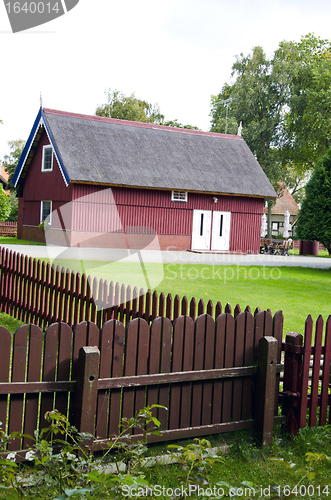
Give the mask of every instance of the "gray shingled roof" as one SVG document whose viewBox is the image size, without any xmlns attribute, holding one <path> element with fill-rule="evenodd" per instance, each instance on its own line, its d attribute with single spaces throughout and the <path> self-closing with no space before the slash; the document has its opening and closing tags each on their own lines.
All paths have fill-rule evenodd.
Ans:
<svg viewBox="0 0 331 500">
<path fill-rule="evenodd" d="M 275 197 L 276 193 L 254 156 L 243 139 L 237 136 L 227 136 L 220 134 L 203 133 L 136 123 L 58 112 L 44 109 L 44 115 L 61 160 L 71 182 L 82 182 L 175 190 L 236 194 L 266 197 Z"/>
</svg>

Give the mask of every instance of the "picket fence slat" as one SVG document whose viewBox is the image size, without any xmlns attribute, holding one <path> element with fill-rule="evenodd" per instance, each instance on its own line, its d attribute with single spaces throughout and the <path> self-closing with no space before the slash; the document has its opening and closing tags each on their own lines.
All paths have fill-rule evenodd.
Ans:
<svg viewBox="0 0 331 500">
<path fill-rule="evenodd" d="M 324 426 L 327 422 L 328 392 L 329 394 L 330 376 L 331 352 L 331 318 L 330 315 L 326 323 L 325 336 L 325 348 L 323 364 L 322 378 L 321 399 L 320 416 L 319 421 L 319 425 Z M 329 423 L 331 423 L 331 412 L 330 410 L 329 419 Z"/>
<path fill-rule="evenodd" d="M 220 314 L 217 318 L 215 326 L 215 344 L 214 361 L 214 365 L 215 369 L 221 369 L 225 367 L 224 363 L 225 341 L 225 334 L 226 314 Z M 213 397 L 212 420 L 212 424 L 216 424 L 217 422 L 221 422 L 222 412 L 223 390 L 224 382 L 220 380 L 214 382 L 213 389 Z"/>
<path fill-rule="evenodd" d="M 136 375 L 137 346 L 138 342 L 138 338 L 139 324 L 143 320 L 139 318 L 127 326 L 126 331 L 125 351 L 124 372 L 124 376 L 129 376 Z M 122 418 L 129 419 L 134 413 L 134 403 L 135 389 L 131 388 L 126 388 L 123 390 L 122 405 Z"/>
<path fill-rule="evenodd" d="M 151 374 L 155 374 L 159 373 L 159 367 L 161 348 L 161 344 L 163 324 L 166 319 L 162 317 L 158 317 L 152 322 L 150 330 L 149 354 L 148 373 Z M 150 406 L 158 404 L 158 386 L 152 386 L 147 388 L 147 395 L 146 402 L 148 406 Z M 158 417 L 158 410 L 155 408 L 152 413 L 154 417 Z M 150 424 L 149 428 L 152 426 Z"/>
<path fill-rule="evenodd" d="M 234 367 L 244 366 L 245 333 L 245 313 L 240 312 L 236 318 L 235 342 L 234 363 Z M 233 413 L 232 417 L 235 422 L 241 420 L 242 412 L 242 397 L 240 398 L 234 398 L 233 407 Z M 237 379 L 233 381 L 233 390 L 235 394 L 237 393 L 242 395 L 243 387 L 243 379 Z"/>
<path fill-rule="evenodd" d="M 114 377 L 123 377 L 123 362 L 125 343 L 125 330 L 123 324 L 115 320 L 114 325 L 114 342 L 112 363 L 111 376 Z M 118 389 L 111 391 L 110 396 L 109 419 L 108 436 L 118 435 L 121 421 L 121 389 Z"/>
<path fill-rule="evenodd" d="M 233 366 L 234 356 L 235 328 L 235 320 L 230 313 L 224 313 L 225 318 L 225 343 L 224 364 L 224 368 L 229 368 Z M 232 404 L 233 384 L 233 380 L 225 380 L 223 383 L 223 397 L 222 412 L 222 416 L 221 423 L 232 422 Z"/>
<path fill-rule="evenodd" d="M 26 378 L 26 365 L 28 346 L 29 325 L 22 325 L 15 333 L 13 344 L 12 363 L 12 373 L 11 382 L 25 382 Z M 9 411 L 9 418 L 8 433 L 17 432 L 23 432 L 24 414 L 24 394 L 14 394 L 10 396 Z M 10 450 L 17 450 L 21 449 L 21 440 L 15 439 L 9 443 L 8 448 Z"/>
<path fill-rule="evenodd" d="M 245 342 L 244 353 L 243 366 L 249 366 L 254 364 L 254 318 L 250 311 L 245 310 L 241 317 L 245 318 Z M 241 420 L 248 420 L 251 416 L 252 410 L 251 406 L 252 392 L 252 385 L 251 380 L 247 378 L 243 380 L 242 391 L 242 407 Z M 275 414 L 278 414 L 278 385 L 277 387 L 275 402 L 277 399 L 277 405 L 275 408 Z M 280 363 L 281 353 L 281 339 L 278 345 L 279 360 L 276 362 Z M 280 333 L 282 336 L 282 331 Z"/>
<path fill-rule="evenodd" d="M 10 371 L 11 351 L 11 347 L 12 337 L 10 333 L 7 329 L 0 325 L 0 354 L 1 358 L 0 367 L 0 383 L 5 383 L 10 381 Z M 7 408 L 8 402 L 8 394 L 0 394 L 0 422 L 2 422 L 2 429 L 5 433 L 6 431 Z"/>
<path fill-rule="evenodd" d="M 107 321 L 103 326 L 100 335 L 100 362 L 99 375 L 100 379 L 111 377 L 112 357 L 113 347 L 114 331 L 117 323 L 112 321 Z M 98 394 L 97 405 L 96 428 L 96 436 L 105 438 L 108 437 L 108 424 L 107 420 L 109 404 L 109 391 L 106 389 L 102 390 L 99 390 Z"/>
<path fill-rule="evenodd" d="M 171 355 L 172 333 L 172 323 L 168 318 L 164 318 L 162 322 L 161 342 L 160 363 L 159 369 L 159 373 L 167 373 L 171 371 Z M 170 407 L 169 400 L 170 392 L 170 388 L 166 386 L 159 387 L 159 399 L 158 404 L 168 409 Z M 168 411 L 160 409 L 158 413 L 158 417 L 161 424 L 160 426 L 160 430 L 164 430 L 167 429 L 168 419 Z"/>
<path fill-rule="evenodd" d="M 138 328 L 138 343 L 136 363 L 136 376 L 143 375 L 148 373 L 148 365 L 149 343 L 149 327 L 146 321 L 138 319 L 139 320 L 133 320 L 132 325 L 137 324 Z M 141 387 L 136 389 L 135 390 L 135 397 L 134 414 L 137 414 L 140 410 L 146 406 L 146 387 Z M 134 429 L 134 433 L 137 434 L 142 431 Z"/>
<path fill-rule="evenodd" d="M 185 319 L 183 315 L 175 320 L 173 327 L 173 353 L 171 369 L 172 372 L 181 372 L 183 364 L 184 331 L 184 323 Z M 180 417 L 180 412 L 177 410 L 180 408 L 181 400 L 181 388 L 178 384 L 171 387 L 170 393 L 170 397 L 171 405 L 169 408 L 169 429 L 175 429 L 179 427 L 180 423 L 179 419 Z"/>
<path fill-rule="evenodd" d="M 317 414 L 318 402 L 319 382 L 319 378 L 320 364 L 322 347 L 323 325 L 323 319 L 320 315 L 316 321 L 315 338 L 315 350 L 313 363 L 313 367 L 311 387 L 310 411 L 309 418 L 309 426 L 312 427 L 316 426 Z"/>
<path fill-rule="evenodd" d="M 41 372 L 40 371 L 42 356 L 43 334 L 40 328 L 34 325 L 30 325 L 28 354 L 27 371 L 27 376 L 26 378 L 27 382 L 36 382 L 40 381 Z M 35 429 L 38 429 L 38 418 L 39 398 L 39 394 L 27 394 L 25 402 L 25 414 L 23 432 L 33 437 Z M 33 444 L 34 441 L 25 437 L 23 440 L 23 449 L 25 449 Z"/>
<path fill-rule="evenodd" d="M 210 308 L 210 316 L 207 311 L 207 314 L 204 325 L 205 331 L 205 335 L 204 358 L 203 369 L 208 370 L 214 368 L 214 357 L 215 335 L 215 323 L 212 317 L 212 308 Z M 203 394 L 202 405 L 201 425 L 209 425 L 212 423 L 211 414 L 212 416 L 213 386 L 213 381 L 207 381 L 202 384 Z"/>
<path fill-rule="evenodd" d="M 302 366 L 303 367 L 301 385 L 300 390 L 301 396 L 302 394 L 301 400 L 299 416 L 299 427 L 303 429 L 306 425 L 306 418 L 308 403 L 308 394 L 309 372 L 310 362 L 311 346 L 313 327 L 313 322 L 311 316 L 309 315 L 306 320 L 305 324 L 304 347 Z"/>
</svg>

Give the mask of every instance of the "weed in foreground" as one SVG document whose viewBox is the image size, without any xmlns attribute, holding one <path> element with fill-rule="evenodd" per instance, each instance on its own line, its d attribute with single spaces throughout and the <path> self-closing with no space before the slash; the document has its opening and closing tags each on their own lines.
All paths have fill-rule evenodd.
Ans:
<svg viewBox="0 0 331 500">
<path fill-rule="evenodd" d="M 0 460 L 0 497 L 9 500 L 15 500 L 26 498 L 37 500 L 63 500 L 69 498 L 88 498 L 92 499 L 109 498 L 116 498 L 118 489 L 125 486 L 146 487 L 148 483 L 137 463 L 146 450 L 147 435 L 146 425 L 150 434 L 158 433 L 159 421 L 152 415 L 152 410 L 160 405 L 153 405 L 139 411 L 135 417 L 122 421 L 122 431 L 110 441 L 101 459 L 97 460 L 90 450 L 91 435 L 84 433 L 79 433 L 75 427 L 71 425 L 65 416 L 55 410 L 46 413 L 45 417 L 50 425 L 34 436 L 20 434 L 16 432 L 8 435 L 0 429 L 0 451 L 4 452 L 11 441 L 16 438 L 27 437 L 35 441 L 26 457 L 33 465 L 15 463 L 15 453 L 9 454 L 12 460 L 6 459 Z M 135 443 L 130 441 L 130 430 L 137 427 L 143 431 L 143 443 Z M 115 463 L 117 473 L 106 473 L 104 467 L 110 459 Z M 120 452 L 115 455 L 110 455 L 117 448 Z M 132 458 L 136 458 L 135 466 L 131 466 Z M 125 465 L 123 474 L 121 465 Z"/>
</svg>

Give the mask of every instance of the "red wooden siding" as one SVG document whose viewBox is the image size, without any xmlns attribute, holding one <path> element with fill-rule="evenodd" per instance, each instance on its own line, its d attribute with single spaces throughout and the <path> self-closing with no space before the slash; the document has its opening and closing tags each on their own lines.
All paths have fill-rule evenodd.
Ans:
<svg viewBox="0 0 331 500">
<path fill-rule="evenodd" d="M 230 250 L 249 252 L 259 252 L 259 247 L 261 216 L 263 209 L 263 200 L 254 198 L 229 196 L 220 196 L 216 205 L 213 200 L 213 196 L 209 194 L 189 193 L 187 203 L 171 202 L 171 195 L 169 191 L 120 188 L 103 188 L 99 186 L 80 185 L 76 184 L 73 188 L 73 213 L 72 230 L 81 231 L 87 231 L 108 232 L 147 233 L 154 232 L 160 235 L 192 235 L 193 209 L 228 211 L 232 213 L 231 224 L 231 231 Z"/>
<path fill-rule="evenodd" d="M 230 243 L 230 250 L 237 251 L 241 251 L 247 253 L 259 253 L 260 245 L 261 214 L 244 213 L 232 213 L 231 216 Z"/>
<path fill-rule="evenodd" d="M 40 222 L 40 201 L 44 200 L 53 202 L 53 210 L 70 201 L 71 197 L 72 185 L 66 186 L 57 162 L 55 156 L 53 156 L 53 170 L 50 172 L 41 172 L 43 146 L 49 144 L 49 141 L 46 132 L 43 132 L 39 145 L 38 150 L 36 151 L 30 166 L 27 172 L 23 189 L 23 225 L 27 225 L 38 226 Z"/>
<path fill-rule="evenodd" d="M 217 196 L 218 200 L 216 205 L 213 200 L 214 194 L 204 193 L 188 193 L 188 202 L 171 202 L 171 191 L 132 188 L 118 187 L 108 187 L 80 184 L 73 184 L 72 200 L 76 200 L 82 197 L 93 194 L 93 202 L 108 203 L 113 199 L 117 206 L 122 205 L 126 206 L 159 207 L 180 210 L 191 210 L 195 209 L 208 210 L 213 210 L 249 213 L 257 213 L 263 215 L 264 200 L 259 198 L 254 198 L 239 196 Z"/>
</svg>

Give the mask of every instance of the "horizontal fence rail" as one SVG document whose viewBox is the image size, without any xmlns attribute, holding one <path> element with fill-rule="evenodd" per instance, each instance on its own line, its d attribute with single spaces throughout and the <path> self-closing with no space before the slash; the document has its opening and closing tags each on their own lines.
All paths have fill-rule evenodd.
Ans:
<svg viewBox="0 0 331 500">
<path fill-rule="evenodd" d="M 175 439 L 254 427 L 255 382 L 258 371 L 259 344 L 262 338 L 274 338 L 277 345 L 275 353 L 272 411 L 272 423 L 278 412 L 278 396 L 283 318 L 280 310 L 273 318 L 269 312 L 259 312 L 255 317 L 249 312 L 239 313 L 236 318 L 224 312 L 215 320 L 209 315 L 201 315 L 194 321 L 188 316 L 180 316 L 173 323 L 168 318 L 158 317 L 149 325 L 143 318 L 136 318 L 125 326 L 117 320 L 108 320 L 100 330 L 96 324 L 82 321 L 73 331 L 66 323 L 56 323 L 50 326 L 44 334 L 37 325 L 22 325 L 13 336 L 6 329 L 0 326 L 0 419 L 7 434 L 16 431 L 33 436 L 34 430 L 47 427 L 44 414 L 56 408 L 83 432 L 90 432 L 94 437 L 93 449 L 100 449 L 120 431 L 122 418 L 132 418 L 143 406 L 155 404 L 167 407 L 153 410 L 161 423 L 161 436 L 150 436 L 149 441 Z M 18 452 L 17 459 L 24 459 L 26 449 L 32 444 L 29 438 L 25 437 L 9 443 L 8 453 Z M 139 428 L 132 431 L 132 439 L 141 439 Z M 84 396 L 87 385 L 89 394 Z"/>
<path fill-rule="evenodd" d="M 220 301 L 214 306 L 210 299 L 206 305 L 202 299 L 198 301 L 193 297 L 190 301 L 184 296 L 181 300 L 177 294 L 174 298 L 169 294 L 140 290 L 116 283 L 93 279 L 89 276 L 57 267 L 52 267 L 49 263 L 2 248 L 0 266 L 1 271 L 0 280 L 0 310 L 26 323 L 31 323 L 44 328 L 56 322 L 65 322 L 72 328 L 83 321 L 90 321 L 97 324 L 99 328 L 110 319 L 115 319 L 127 325 L 133 318 L 144 318 L 150 325 L 156 317 L 166 317 L 173 321 L 181 315 L 190 316 L 193 321 L 202 314 L 206 313 L 216 319 L 222 312 L 232 313 L 231 304 L 226 304 L 224 311 Z M 235 317 L 242 311 L 238 304 L 233 311 Z M 257 314 L 261 310 L 257 308 L 253 314 Z M 244 311 L 251 312 L 248 305 Z"/>
</svg>

